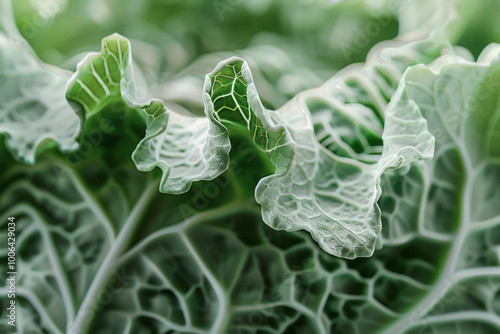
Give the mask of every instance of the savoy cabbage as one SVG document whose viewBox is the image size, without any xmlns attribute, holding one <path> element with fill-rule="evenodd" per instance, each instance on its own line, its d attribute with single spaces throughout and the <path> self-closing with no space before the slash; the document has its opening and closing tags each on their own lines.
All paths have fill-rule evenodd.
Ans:
<svg viewBox="0 0 500 334">
<path fill-rule="evenodd" d="M 261 0 L 251 1 L 81 1 L 77 0 L 23 1 L 0 0 L 0 251 L 0 271 L 7 279 L 0 286 L 0 333 L 494 333 L 500 330 L 500 55 L 497 1 L 450 0 L 308 1 Z"/>
</svg>

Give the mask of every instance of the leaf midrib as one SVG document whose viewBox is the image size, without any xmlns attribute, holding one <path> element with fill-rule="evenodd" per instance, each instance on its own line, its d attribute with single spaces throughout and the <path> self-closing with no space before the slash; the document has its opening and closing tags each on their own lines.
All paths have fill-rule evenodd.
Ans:
<svg viewBox="0 0 500 334">
<path fill-rule="evenodd" d="M 129 243 L 133 233 L 148 204 L 152 198 L 157 192 L 158 186 L 157 182 L 151 182 L 137 201 L 127 218 L 115 241 L 112 245 L 108 253 L 101 264 L 89 287 L 73 323 L 68 326 L 70 333 L 87 333 L 90 323 L 87 319 L 95 311 L 92 307 L 96 300 L 99 300 L 100 294 L 112 275 L 116 262 L 126 249 Z"/>
</svg>

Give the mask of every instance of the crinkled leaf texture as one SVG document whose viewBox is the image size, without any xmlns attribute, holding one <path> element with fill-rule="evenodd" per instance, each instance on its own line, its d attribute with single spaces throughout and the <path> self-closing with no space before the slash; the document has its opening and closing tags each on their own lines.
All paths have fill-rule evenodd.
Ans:
<svg viewBox="0 0 500 334">
<path fill-rule="evenodd" d="M 102 40 L 102 52 L 89 54 L 79 65 L 68 87 L 67 98 L 74 103 L 76 110 L 83 108 L 87 121 L 102 110 L 111 109 L 122 101 L 129 107 L 137 111 L 146 124 L 146 135 L 138 144 L 131 157 L 140 171 L 150 171 L 157 167 L 162 168 L 163 176 L 160 185 L 160 191 L 176 194 L 186 192 L 193 181 L 210 180 L 221 174 L 228 166 L 229 142 L 221 137 L 223 130 L 222 126 L 216 122 L 211 122 L 207 119 L 186 113 L 168 111 L 162 101 L 158 99 L 144 100 L 146 87 L 136 87 L 134 80 L 130 41 L 118 34 L 114 34 Z"/>
<path fill-rule="evenodd" d="M 415 309 L 397 322 L 392 332 L 396 333 L 410 325 L 417 333 L 422 327 L 433 332 L 450 331 L 455 326 L 454 321 L 458 322 L 464 331 L 488 332 L 491 325 L 498 331 L 498 310 L 495 306 L 498 298 L 498 258 L 496 237 L 500 220 L 500 193 L 498 189 L 500 170 L 499 158 L 500 126 L 498 99 L 500 88 L 500 45 L 490 45 L 480 56 L 476 64 L 457 57 L 442 57 L 429 66 L 418 65 L 411 68 L 405 73 L 399 91 L 408 96 L 409 102 L 417 105 L 428 122 L 429 129 L 436 139 L 436 153 L 432 163 L 423 165 L 420 172 L 424 175 L 423 185 L 414 185 L 408 188 L 419 189 L 420 197 L 417 224 L 411 229 L 411 240 L 421 235 L 449 247 L 449 253 L 435 286 Z M 430 308 L 429 304 L 433 307 L 427 319 L 415 320 L 417 315 Z M 466 302 L 471 298 L 477 298 L 481 305 L 491 305 L 484 308 Z M 482 288 L 484 293 L 471 297 Z M 444 295 L 447 301 L 436 302 Z M 455 289 L 447 291 L 451 285 Z"/>
<path fill-rule="evenodd" d="M 255 192 L 257 202 L 262 205 L 263 220 L 273 228 L 291 231 L 306 229 L 326 252 L 340 257 L 351 258 L 372 255 L 381 226 L 379 209 L 377 203 L 380 194 L 379 181 L 382 174 L 389 167 L 400 167 L 417 159 L 428 159 L 432 157 L 434 140 L 426 128 L 426 123 L 416 106 L 405 109 L 397 107 L 405 97 L 395 96 L 396 102 L 387 107 L 384 136 L 384 149 L 378 163 L 367 164 L 354 159 L 339 156 L 326 150 L 316 139 L 308 106 L 299 97 L 276 111 L 265 110 L 260 101 L 249 68 L 242 59 L 232 58 L 220 63 L 212 73 L 206 77 L 205 100 L 211 99 L 208 105 L 208 116 L 212 119 L 212 111 L 218 120 L 228 128 L 228 135 L 246 129 L 256 146 L 268 154 L 271 162 L 276 169 L 275 174 L 264 178 L 258 184 Z"/>
<path fill-rule="evenodd" d="M 115 148 L 116 142 L 102 143 L 78 168 L 68 168 L 56 154 L 47 154 L 32 168 L 15 165 L 2 175 L 0 205 L 4 228 L 9 214 L 17 217 L 19 256 L 18 290 L 20 333 L 31 333 L 43 329 L 51 333 L 78 332 L 100 333 L 117 332 L 237 333 L 242 332 L 367 333 L 493 333 L 500 330 L 498 233 L 500 226 L 500 162 L 499 141 L 500 46 L 494 45 L 485 50 L 477 63 L 446 55 L 429 66 L 417 65 L 405 72 L 388 110 L 419 110 L 435 140 L 435 154 L 432 160 L 416 164 L 404 174 L 394 172 L 385 182 L 386 201 L 393 197 L 393 213 L 407 219 L 408 224 L 397 227 L 405 239 L 397 243 L 383 237 L 384 247 L 368 259 L 346 260 L 327 255 L 305 233 L 277 231 L 260 222 L 260 210 L 251 202 L 241 202 L 228 188 L 221 202 L 189 217 L 183 217 L 179 210 L 179 204 L 194 203 L 200 194 L 195 190 L 179 196 L 160 195 L 148 174 L 139 173 L 129 159 L 112 166 L 102 162 L 101 154 Z M 6 272 L 5 247 L 0 264 Z M 400 198 L 417 207 L 405 206 Z M 6 289 L 2 287 L 1 296 L 6 299 Z M 110 175 L 102 182 L 102 174 Z M 1 328 L 9 331 L 4 322 Z"/>
<path fill-rule="evenodd" d="M 403 110 L 390 106 L 385 119 L 384 150 L 377 163 L 369 164 L 353 159 L 338 156 L 326 150 L 316 139 L 308 107 L 298 99 L 274 112 L 266 109 L 262 106 L 248 66 L 242 59 L 232 58 L 222 62 L 206 78 L 203 100 L 206 118 L 173 112 L 169 113 L 160 100 L 137 102 L 133 76 L 129 41 L 118 35 L 113 35 L 103 40 L 102 52 L 88 55 L 79 65 L 68 91 L 68 99 L 83 107 L 87 120 L 116 100 L 121 100 L 139 113 L 146 123 L 146 135 L 131 155 L 139 170 L 149 171 L 157 166 L 164 170 L 159 190 L 169 193 L 181 193 L 187 191 L 193 181 L 213 179 L 226 170 L 229 162 L 230 137 L 244 131 L 248 132 L 253 143 L 268 155 L 276 174 L 263 178 L 258 184 L 255 192 L 257 201 L 261 204 L 264 222 L 274 228 L 290 231 L 304 229 L 310 232 L 324 250 L 333 255 L 348 258 L 372 255 L 381 226 L 379 209 L 377 203 L 380 194 L 379 179 L 387 167 L 399 167 L 416 159 L 429 159 L 433 152 L 433 140 L 417 108 Z M 397 114 L 390 112 L 391 108 L 397 110 Z"/>
<path fill-rule="evenodd" d="M 68 104 L 65 98 L 66 86 L 70 73 L 42 63 L 19 33 L 12 18 L 10 1 L 1 0 L 0 7 L 0 133 L 6 134 L 8 147 L 14 156 L 26 163 L 31 164 L 35 163 L 36 154 L 41 152 L 40 148 L 49 142 L 54 141 L 62 152 L 75 151 L 78 147 L 76 139 L 80 131 L 80 119 Z"/>
<path fill-rule="evenodd" d="M 315 138 L 321 137 L 316 116 L 335 105 L 333 116 L 351 115 L 345 111 L 356 109 L 364 116 L 359 118 L 337 118 L 347 122 L 323 122 L 325 125 L 343 124 L 342 132 L 318 149 L 326 162 L 339 161 L 351 167 L 354 160 L 362 172 L 384 169 L 384 158 L 391 157 L 389 165 L 403 163 L 425 151 L 414 136 L 401 136 L 405 131 L 421 135 L 430 143 L 435 138 L 435 154 L 429 161 L 418 163 L 406 169 L 386 170 L 381 183 L 383 194 L 379 201 L 383 214 L 382 248 L 369 259 L 346 260 L 328 255 L 306 233 L 277 231 L 261 223 L 261 211 L 252 201 L 242 202 L 230 187 L 223 187 L 215 180 L 176 197 L 159 193 L 152 175 L 138 172 L 128 156 L 111 163 L 106 158 L 128 145 L 125 128 L 119 141 L 104 139 L 78 166 L 67 167 L 67 161 L 53 150 L 42 156 L 33 168 L 9 160 L 1 147 L 2 161 L 10 161 L 0 176 L 0 236 L 5 242 L 7 217 L 17 216 L 18 333 L 495 333 L 500 331 L 500 46 L 491 45 L 476 63 L 459 57 L 445 55 L 430 65 L 411 66 L 401 78 L 399 70 L 409 65 L 399 56 L 408 54 L 409 49 L 401 45 L 385 52 L 405 64 L 399 68 L 366 65 L 369 80 L 346 80 L 342 90 L 335 91 L 338 98 L 328 99 L 326 86 L 320 95 L 304 93 L 286 107 L 297 112 L 281 116 L 280 112 L 261 110 L 254 91 L 251 90 L 251 78 L 240 59 L 222 63 L 208 80 L 210 89 L 205 92 L 214 106 L 212 123 L 221 122 L 229 139 L 235 131 L 251 133 L 256 145 L 268 153 L 277 173 L 263 180 L 284 177 L 299 160 L 298 133 L 311 140 L 300 142 L 305 152 L 317 152 Z M 187 217 L 182 215 L 180 205 L 191 205 L 194 212 L 201 195 L 218 186 L 220 191 L 203 210 Z M 7 287 L 0 287 L 1 313 L 0 331 L 8 333 L 13 329 L 6 324 Z M 7 242 L 0 243 L 0 271 L 7 272 Z M 383 150 L 377 136 L 381 134 L 381 118 L 393 125 L 384 134 Z M 368 112 L 377 96 L 383 111 L 375 117 Z M 357 130 L 365 136 L 360 144 L 350 140 Z M 392 78 L 386 86 L 378 80 L 377 85 L 362 85 L 382 78 Z M 409 63 L 425 62 L 426 58 L 408 58 Z M 304 104 L 314 116 L 309 120 Z"/>
</svg>

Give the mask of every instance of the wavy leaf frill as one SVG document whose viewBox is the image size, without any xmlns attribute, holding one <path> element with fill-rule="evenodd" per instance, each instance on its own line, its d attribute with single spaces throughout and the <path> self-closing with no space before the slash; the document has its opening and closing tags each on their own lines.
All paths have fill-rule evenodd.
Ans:
<svg viewBox="0 0 500 334">
<path fill-rule="evenodd" d="M 80 64 L 70 83 L 67 98 L 83 108 L 87 120 L 118 99 L 137 111 L 146 123 L 146 133 L 131 156 L 140 171 L 151 171 L 155 166 L 163 170 L 160 191 L 175 194 L 186 192 L 194 181 L 213 179 L 225 171 L 229 164 L 230 138 L 233 131 L 247 131 L 254 145 L 267 154 L 275 170 L 274 174 L 260 179 L 255 192 L 256 201 L 261 204 L 263 221 L 273 228 L 290 231 L 306 229 L 325 251 L 336 256 L 350 258 L 372 255 L 381 226 L 379 209 L 377 203 L 381 191 L 379 185 L 381 175 L 388 167 L 399 167 L 416 159 L 428 159 L 433 155 L 433 137 L 427 132 L 426 123 L 416 106 L 401 108 L 406 97 L 398 92 L 385 113 L 384 149 L 378 161 L 372 165 L 353 158 L 339 156 L 327 150 L 317 141 L 308 105 L 297 98 L 276 111 L 265 109 L 260 101 L 248 64 L 240 58 L 231 58 L 222 62 L 206 77 L 203 97 L 205 117 L 168 111 L 162 101 L 155 99 L 140 101 L 137 97 L 133 74 L 130 44 L 123 36 L 113 35 L 103 40 L 101 52 L 88 55 Z"/>
<path fill-rule="evenodd" d="M 216 122 L 210 122 L 204 117 L 182 114 L 169 111 L 161 100 L 155 99 L 143 101 L 137 97 L 137 92 L 144 87 L 136 87 L 134 80 L 130 44 L 129 40 L 119 35 L 115 34 L 103 39 L 101 52 L 89 54 L 79 65 L 77 71 L 72 78 L 67 94 L 68 99 L 83 109 L 87 120 L 116 101 L 124 101 L 128 107 L 137 111 L 146 124 L 146 133 L 133 152 L 132 158 L 139 170 L 150 171 L 157 167 L 162 169 L 163 175 L 160 185 L 160 191 L 175 194 L 186 192 L 194 181 L 213 179 L 227 169 L 229 161 L 227 157 L 230 148 L 228 140 L 224 140 L 224 128 Z"/>
<path fill-rule="evenodd" d="M 244 127 L 249 131 L 255 145 L 267 153 L 276 170 L 274 174 L 260 180 L 255 193 L 257 202 L 261 204 L 263 221 L 273 228 L 290 231 L 306 229 L 325 251 L 336 256 L 350 258 L 372 255 L 381 226 L 379 209 L 377 203 L 380 193 L 379 181 L 382 174 L 388 167 L 400 167 L 417 159 L 430 159 L 433 154 L 433 137 L 427 130 L 425 121 L 415 105 L 410 108 L 400 108 L 405 98 L 399 92 L 395 97 L 395 102 L 387 107 L 384 137 L 384 150 L 377 164 L 366 164 L 357 160 L 338 156 L 326 150 L 316 139 L 310 113 L 306 105 L 295 99 L 276 111 L 265 110 L 259 99 L 249 68 L 242 59 L 232 58 L 220 63 L 212 73 L 207 76 L 205 87 L 205 98 L 210 95 L 216 118 L 229 129 L 229 137 L 233 126 Z M 207 109 L 212 120 L 212 104 Z"/>
</svg>

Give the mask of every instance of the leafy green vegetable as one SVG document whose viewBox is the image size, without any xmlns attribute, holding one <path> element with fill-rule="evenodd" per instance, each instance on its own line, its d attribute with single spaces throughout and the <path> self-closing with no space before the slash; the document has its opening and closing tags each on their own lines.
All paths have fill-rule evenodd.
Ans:
<svg viewBox="0 0 500 334">
<path fill-rule="evenodd" d="M 166 3 L 121 1 L 81 2 L 74 0 L 50 8 L 36 2 L 15 2 L 13 13 L 10 1 L 0 0 L 0 131 L 4 140 L 0 145 L 0 272 L 8 274 L 14 246 L 16 278 L 15 298 L 8 279 L 0 287 L 0 333 L 494 333 L 500 331 L 500 259 L 498 255 L 500 219 L 500 45 L 494 43 L 494 31 L 472 42 L 468 37 L 485 12 L 474 1 L 401 2 L 397 11 L 392 1 L 294 2 L 279 1 Z M 380 40 L 361 64 L 349 64 Z M 16 225 L 14 245 L 8 227 L 13 219 Z M 96 47 L 94 38 L 102 39 L 100 52 L 86 52 Z M 70 21 L 79 29 L 61 29 Z M 12 299 L 15 303 L 15 328 L 12 321 Z M 41 63 L 29 45 L 49 64 Z M 309 90 L 334 72 L 323 85 Z"/>
<path fill-rule="evenodd" d="M 115 105 L 121 101 L 125 102 L 129 108 L 133 108 L 139 114 L 146 124 L 146 133 L 131 156 L 140 171 L 150 171 L 157 166 L 163 170 L 164 175 L 160 184 L 161 191 L 172 193 L 179 193 L 187 191 L 193 181 L 210 180 L 222 173 L 228 166 L 226 154 L 229 150 L 229 143 L 221 138 L 222 132 L 221 126 L 217 124 L 209 124 L 207 119 L 176 113 L 167 113 L 167 109 L 160 100 L 154 99 L 144 102 L 136 102 L 136 90 L 133 74 L 129 40 L 117 35 L 104 39 L 101 53 L 89 56 L 81 63 L 70 84 L 67 96 L 70 101 L 76 102 L 78 106 L 82 106 L 88 119 L 111 104 Z M 218 149 L 221 153 L 217 154 Z"/>
<path fill-rule="evenodd" d="M 323 249 L 334 255 L 349 258 L 373 255 L 376 237 L 380 230 L 380 218 L 376 204 L 378 197 L 378 179 L 386 168 L 398 166 L 412 159 L 412 155 L 427 158 L 432 157 L 433 143 L 432 137 L 426 130 L 425 123 L 416 108 L 400 111 L 397 118 L 389 111 L 386 121 L 386 149 L 378 163 L 372 166 L 360 164 L 357 160 L 350 160 L 329 154 L 316 142 L 311 120 L 305 111 L 307 107 L 293 102 L 274 113 L 265 110 L 259 100 L 247 64 L 237 60 L 231 59 L 218 65 L 210 76 L 211 86 L 205 90 L 211 95 L 217 118 L 229 128 L 229 133 L 246 128 L 256 146 L 267 153 L 272 164 L 276 169 L 275 175 L 262 179 L 256 187 L 256 199 L 263 207 L 263 220 L 273 228 L 291 231 L 299 229 L 307 229 Z"/>
</svg>

